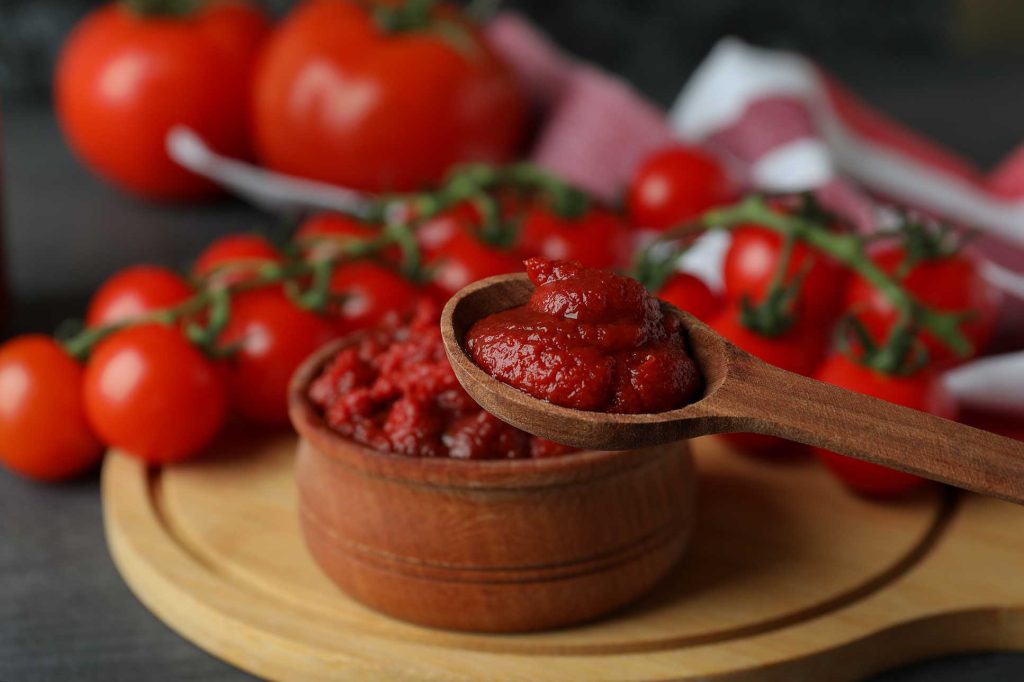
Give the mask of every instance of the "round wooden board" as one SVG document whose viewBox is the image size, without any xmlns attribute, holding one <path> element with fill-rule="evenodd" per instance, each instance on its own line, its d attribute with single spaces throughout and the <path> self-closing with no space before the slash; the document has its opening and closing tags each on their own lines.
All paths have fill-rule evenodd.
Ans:
<svg viewBox="0 0 1024 682">
<path fill-rule="evenodd" d="M 305 550 L 298 528 L 292 470 L 294 437 L 234 438 L 221 442 L 207 458 L 153 471 L 116 452 L 107 458 L 103 475 L 105 522 L 112 555 L 127 583 L 150 609 L 189 640 L 247 671 L 279 680 L 575 680 L 794 679 L 854 679 L 905 661 L 948 652 L 1024 646 L 1024 508 L 975 496 L 956 497 L 936 489 L 897 505 L 872 503 L 848 494 L 811 460 L 768 462 L 731 453 L 715 438 L 694 441 L 700 480 L 697 530 L 689 553 L 670 577 L 647 598 L 615 616 L 576 628 L 526 635 L 480 635 L 424 629 L 382 616 L 346 597 L 321 574 Z"/>
</svg>

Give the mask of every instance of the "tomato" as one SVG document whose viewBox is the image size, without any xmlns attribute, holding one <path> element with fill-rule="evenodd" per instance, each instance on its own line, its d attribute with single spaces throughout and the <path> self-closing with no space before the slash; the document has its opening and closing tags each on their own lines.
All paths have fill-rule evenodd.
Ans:
<svg viewBox="0 0 1024 682">
<path fill-rule="evenodd" d="M 554 260 L 575 260 L 587 267 L 598 268 L 609 268 L 624 264 L 630 252 L 630 235 L 627 227 L 621 218 L 611 211 L 600 209 L 591 210 L 576 219 L 563 219 L 544 207 L 534 207 L 527 212 L 521 228 L 520 248 L 527 256 L 538 256 Z"/>
<path fill-rule="evenodd" d="M 703 280 L 689 273 L 679 272 L 671 275 L 665 282 L 657 293 L 658 297 L 670 304 L 693 315 L 704 322 L 712 320 L 724 304 L 722 297 L 711 290 Z"/>
<path fill-rule="evenodd" d="M 327 320 L 311 312 L 299 308 L 284 295 L 280 288 L 252 290 L 234 297 L 229 321 L 219 340 L 222 345 L 238 344 L 238 350 L 229 360 L 228 385 L 231 406 L 235 412 L 247 420 L 267 425 L 280 425 L 288 423 L 287 390 L 291 376 L 304 359 L 335 337 L 335 332 Z"/>
<path fill-rule="evenodd" d="M 521 140 L 525 118 L 524 98 L 514 77 L 485 44 L 478 30 L 460 16 L 452 4 L 441 4 L 424 26 L 389 33 L 379 28 L 371 14 L 388 12 L 396 3 L 379 0 L 363 3 L 341 0 L 302 2 L 274 33 L 261 60 L 254 91 L 254 128 L 257 150 L 265 165 L 274 170 L 368 191 L 407 191 L 438 183 L 453 164 L 469 161 L 501 162 L 514 156 Z"/>
<path fill-rule="evenodd" d="M 217 435 L 225 421 L 227 398 L 221 374 L 214 365 L 175 328 L 150 324 L 126 328 L 110 336 L 95 349 L 86 369 L 84 384 L 85 407 L 90 423 L 104 441 L 128 454 L 150 463 L 164 463 L 180 460 L 197 454 Z"/>
<path fill-rule="evenodd" d="M 523 271 L 522 255 L 512 250 L 507 250 L 485 244 L 471 229 L 461 229 L 450 235 L 444 243 L 427 254 L 425 264 L 433 270 L 433 285 L 441 292 L 449 297 L 470 283 L 491 276 Z"/>
<path fill-rule="evenodd" d="M 733 199 L 737 192 L 725 170 L 713 157 L 696 148 L 676 146 L 655 153 L 643 162 L 635 174 L 628 191 L 627 201 L 630 218 L 635 225 L 664 230 L 696 217 L 712 207 L 726 203 Z"/>
<path fill-rule="evenodd" d="M 82 398 L 83 369 L 53 339 L 39 334 L 15 338 L 0 346 L 0 462 L 20 474 L 35 479 L 49 481 L 67 478 L 84 472 L 95 466 L 102 458 L 103 446 L 88 424 Z"/>
<path fill-rule="evenodd" d="M 179 166 L 165 152 L 166 133 L 176 124 L 193 128 L 213 149 L 233 157 L 250 157 L 249 124 L 249 87 L 255 56 L 269 30 L 269 20 L 262 12 L 247 4 L 230 2 L 200 3 L 200 9 L 187 16 L 140 16 L 127 7 L 129 3 L 112 3 L 93 12 L 72 32 L 59 57 L 55 81 L 55 95 L 58 118 L 71 147 L 90 168 L 120 188 L 154 200 L 186 200 L 217 193 L 214 185 Z"/>
<path fill-rule="evenodd" d="M 739 307 L 734 304 L 728 306 L 708 323 L 713 329 L 742 349 L 767 362 L 783 369 L 807 376 L 811 375 L 823 359 L 830 340 L 828 330 L 807 319 L 798 319 L 792 327 L 779 337 L 765 337 L 742 325 Z M 767 454 L 787 454 L 800 451 L 804 446 L 779 438 L 757 434 L 740 433 L 736 434 L 723 434 L 723 438 L 747 452 Z"/>
<path fill-rule="evenodd" d="M 922 303 L 942 311 L 976 311 L 976 317 L 963 323 L 961 330 L 974 348 L 974 355 L 983 348 L 991 336 L 995 325 L 1000 297 L 999 291 L 985 280 L 980 272 L 978 262 L 965 254 L 957 254 L 919 262 L 910 269 L 902 279 L 901 284 Z M 846 305 L 861 322 L 876 342 L 884 342 L 899 316 L 888 299 L 862 278 L 856 276 L 851 281 L 846 293 Z M 947 366 L 960 360 L 950 348 L 924 330 L 920 338 L 929 352 L 929 358 L 939 366 Z M 900 247 L 886 249 L 873 255 L 872 259 L 882 270 L 891 275 L 897 271 L 906 256 Z"/>
<path fill-rule="evenodd" d="M 359 260 L 337 266 L 332 276 L 329 289 L 332 294 L 343 297 L 342 302 L 335 307 L 339 318 L 337 328 L 342 334 L 379 325 L 393 315 L 404 315 L 413 311 L 421 294 L 413 284 L 389 267 L 367 260 Z"/>
<path fill-rule="evenodd" d="M 747 296 L 754 304 L 763 301 L 775 276 L 783 251 L 783 237 L 767 228 L 750 225 L 735 230 L 723 264 L 723 274 L 727 299 L 737 302 Z M 786 271 L 785 282 L 792 282 L 794 277 L 805 272 L 795 306 L 797 316 L 806 316 L 823 324 L 832 323 L 841 311 L 844 290 L 849 272 L 838 262 L 798 241 L 794 246 Z"/>
<path fill-rule="evenodd" d="M 107 280 L 91 299 L 86 318 L 87 327 L 97 327 L 139 317 L 157 310 L 177 305 L 193 296 L 193 290 L 184 279 L 171 270 L 157 266 L 139 265 L 124 269 Z"/>
<path fill-rule="evenodd" d="M 264 264 L 283 262 L 283 254 L 268 240 L 260 235 L 244 233 L 226 236 L 214 241 L 198 257 L 193 267 L 193 274 L 198 278 L 212 279 L 213 284 L 225 286 L 242 281 L 252 276 L 254 271 Z"/>
<path fill-rule="evenodd" d="M 313 259 L 329 258 L 339 253 L 340 248 L 355 243 L 371 241 L 381 236 L 381 227 L 360 221 L 352 217 L 335 213 L 322 213 L 309 218 L 299 227 L 294 236 L 295 241 L 305 248 L 306 258 Z M 384 249 L 380 255 L 391 261 L 398 262 L 402 254 L 396 245 Z"/>
<path fill-rule="evenodd" d="M 954 419 L 957 414 L 951 400 L 941 389 L 936 373 L 927 369 L 919 371 L 909 376 L 888 376 L 861 365 L 841 354 L 834 354 L 828 358 L 814 375 L 819 380 L 907 407 Z M 814 453 L 839 479 L 855 492 L 872 497 L 896 497 L 920 487 L 927 481 L 917 476 L 821 449 L 815 448 Z"/>
</svg>

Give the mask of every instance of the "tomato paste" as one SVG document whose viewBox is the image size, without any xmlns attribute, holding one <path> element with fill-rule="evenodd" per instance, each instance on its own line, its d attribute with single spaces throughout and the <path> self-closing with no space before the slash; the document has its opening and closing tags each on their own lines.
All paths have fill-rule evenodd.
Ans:
<svg viewBox="0 0 1024 682">
<path fill-rule="evenodd" d="M 322 409 L 326 423 L 337 432 L 373 449 L 417 457 L 449 457 L 463 459 L 487 459 L 545 457 L 567 453 L 573 449 L 528 434 L 505 423 L 483 410 L 460 386 L 447 359 L 441 339 L 437 309 L 424 303 L 410 324 L 380 327 L 366 333 L 357 343 L 341 350 L 310 385 L 309 398 Z"/>
<path fill-rule="evenodd" d="M 469 331 L 465 346 L 476 363 L 493 376 L 531 395 L 562 406 L 584 410 L 620 413 L 655 413 L 684 406 L 699 396 L 703 379 L 687 351 L 684 330 L 677 316 L 664 314 L 660 304 L 638 281 L 609 271 L 586 268 L 577 263 L 534 258 L 526 261 L 527 272 L 536 287 L 527 305 L 495 314 L 478 321 Z"/>
</svg>

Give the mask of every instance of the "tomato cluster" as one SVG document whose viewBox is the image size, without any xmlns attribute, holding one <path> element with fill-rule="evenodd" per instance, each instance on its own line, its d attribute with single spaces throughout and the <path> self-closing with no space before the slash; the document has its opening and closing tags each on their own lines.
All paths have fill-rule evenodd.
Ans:
<svg viewBox="0 0 1024 682">
<path fill-rule="evenodd" d="M 190 126 L 213 150 L 238 159 L 257 158 L 270 169 L 368 191 L 407 191 L 439 182 L 450 166 L 467 161 L 505 162 L 515 155 L 522 140 L 527 108 L 518 81 L 483 41 L 479 30 L 454 4 L 416 0 L 327 0 L 300 3 L 278 27 L 249 0 L 170 2 L 163 0 L 121 0 L 96 9 L 75 28 L 59 56 L 54 91 L 59 121 L 72 148 L 89 167 L 116 186 L 148 199 L 174 201 L 199 199 L 217 192 L 216 186 L 172 161 L 165 149 L 167 134 L 174 126 Z"/>
<path fill-rule="evenodd" d="M 778 367 L 896 403 L 952 418 L 956 412 L 941 391 L 937 376 L 943 369 L 980 351 L 991 336 L 998 304 L 997 291 L 982 278 L 977 261 L 950 241 L 948 233 L 910 219 L 876 247 L 857 254 L 920 304 L 938 312 L 965 313 L 960 330 L 971 348 L 968 353 L 955 354 L 949 344 L 927 329 L 900 328 L 900 312 L 884 290 L 805 240 L 787 239 L 774 226 L 752 223 L 731 225 L 731 242 L 723 262 L 723 299 L 719 304 L 701 283 L 686 275 L 674 274 L 665 280 L 663 297 L 703 319 L 739 347 Z M 628 195 L 633 218 L 659 230 L 685 224 L 729 194 L 721 181 L 722 175 L 703 154 L 676 147 L 655 155 L 639 169 Z M 923 479 L 821 450 L 815 454 L 854 491 L 873 496 L 896 496 L 919 486 Z M 816 205 L 791 201 L 774 201 L 777 213 L 807 218 L 825 232 L 842 233 L 846 228 Z M 745 452 L 780 454 L 793 452 L 801 446 L 780 439 L 754 434 L 729 434 L 723 437 Z"/>
</svg>

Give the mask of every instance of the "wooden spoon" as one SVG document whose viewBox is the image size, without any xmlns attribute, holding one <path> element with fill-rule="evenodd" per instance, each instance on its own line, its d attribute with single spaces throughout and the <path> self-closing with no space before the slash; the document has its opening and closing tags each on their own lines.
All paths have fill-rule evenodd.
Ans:
<svg viewBox="0 0 1024 682">
<path fill-rule="evenodd" d="M 580 448 L 614 450 L 637 448 L 715 433 L 750 432 L 775 436 L 827 449 L 984 494 L 1024 504 L 1024 443 L 837 387 L 774 367 L 737 348 L 697 319 L 664 303 L 666 312 L 680 316 L 688 335 L 691 352 L 702 372 L 706 384 L 702 399 L 684 407 L 656 414 L 612 414 L 571 409 L 537 399 L 486 374 L 468 355 L 461 344 L 473 322 L 491 314 L 527 303 L 534 287 L 523 273 L 489 278 L 465 287 L 450 300 L 442 313 L 441 326 L 446 351 L 459 381 L 481 406 L 510 424 L 535 435 Z"/>
</svg>

